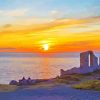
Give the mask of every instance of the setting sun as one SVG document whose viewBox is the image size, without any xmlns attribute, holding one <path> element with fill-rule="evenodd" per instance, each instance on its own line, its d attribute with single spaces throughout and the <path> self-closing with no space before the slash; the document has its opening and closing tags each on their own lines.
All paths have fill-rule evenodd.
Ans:
<svg viewBox="0 0 100 100">
<path fill-rule="evenodd" d="M 49 45 L 48 44 L 44 44 L 43 47 L 43 48 L 46 52 L 49 48 Z"/>
</svg>

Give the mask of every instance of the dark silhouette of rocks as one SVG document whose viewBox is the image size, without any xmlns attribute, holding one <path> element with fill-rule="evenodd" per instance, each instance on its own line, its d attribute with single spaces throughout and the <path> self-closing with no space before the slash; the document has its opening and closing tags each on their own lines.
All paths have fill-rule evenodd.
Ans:
<svg viewBox="0 0 100 100">
<path fill-rule="evenodd" d="M 69 70 L 65 71 L 62 69 L 60 70 L 61 74 L 61 76 L 65 75 L 66 74 L 85 74 L 91 72 L 93 72 L 100 69 L 100 61 L 99 57 L 96 57 L 94 53 L 92 52 L 94 51 L 88 51 L 80 53 L 80 67 L 79 68 L 75 67 Z"/>
<path fill-rule="evenodd" d="M 13 85 L 20 85 L 18 86 L 27 85 L 34 85 L 36 82 L 37 81 L 30 78 L 30 77 L 27 79 L 26 80 L 24 76 L 21 80 L 20 79 L 18 83 L 16 80 L 13 80 L 8 84 Z"/>
<path fill-rule="evenodd" d="M 18 85 L 18 82 L 15 80 L 13 80 L 8 84 L 13 85 Z"/>
</svg>

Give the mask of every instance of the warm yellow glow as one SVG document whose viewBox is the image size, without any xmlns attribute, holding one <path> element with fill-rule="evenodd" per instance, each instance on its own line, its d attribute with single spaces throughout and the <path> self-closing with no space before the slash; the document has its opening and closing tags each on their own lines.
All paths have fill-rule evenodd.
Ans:
<svg viewBox="0 0 100 100">
<path fill-rule="evenodd" d="M 49 48 L 49 45 L 48 44 L 44 44 L 43 47 L 43 48 L 46 52 Z"/>
<path fill-rule="evenodd" d="M 7 25 L 10 27 L 4 26 L 0 27 L 0 52 L 37 52 L 42 53 L 40 52 L 48 51 L 45 53 L 54 52 L 73 52 L 78 51 L 76 52 L 84 51 L 89 49 L 97 51 L 100 51 L 100 19 L 98 16 L 97 18 L 83 19 L 85 20 L 81 19 L 76 20 L 72 19 L 68 20 L 69 19 L 61 19 L 55 20 L 50 23 L 35 24 L 23 25 L 21 27 L 20 23 L 19 25 Z"/>
</svg>

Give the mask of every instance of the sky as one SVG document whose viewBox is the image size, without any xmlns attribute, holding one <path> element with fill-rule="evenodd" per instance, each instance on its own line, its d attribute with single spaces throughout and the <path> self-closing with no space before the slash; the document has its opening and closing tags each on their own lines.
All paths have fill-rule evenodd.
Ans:
<svg viewBox="0 0 100 100">
<path fill-rule="evenodd" d="M 51 52 L 81 52 L 79 51 L 89 50 L 100 51 L 100 4 L 100 0 L 0 0 L 0 52 L 46 52 L 44 53 Z"/>
</svg>

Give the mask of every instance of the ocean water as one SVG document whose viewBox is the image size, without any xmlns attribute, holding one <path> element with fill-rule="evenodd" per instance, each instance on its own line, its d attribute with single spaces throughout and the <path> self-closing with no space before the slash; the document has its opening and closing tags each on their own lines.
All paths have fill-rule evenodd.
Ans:
<svg viewBox="0 0 100 100">
<path fill-rule="evenodd" d="M 60 69 L 64 69 L 65 70 L 69 69 L 73 67 L 79 67 L 80 64 L 79 53 L 67 53 L 51 54 L 42 54 L 26 53 L 0 53 L 0 84 L 4 83 L 7 84 L 12 80 L 14 79 L 17 80 L 21 79 L 23 76 L 27 78 L 30 77 L 33 79 L 37 79 L 50 78 L 57 77 L 55 76 L 60 75 Z M 99 54 L 100 56 L 100 53 L 98 53 Z"/>
</svg>

